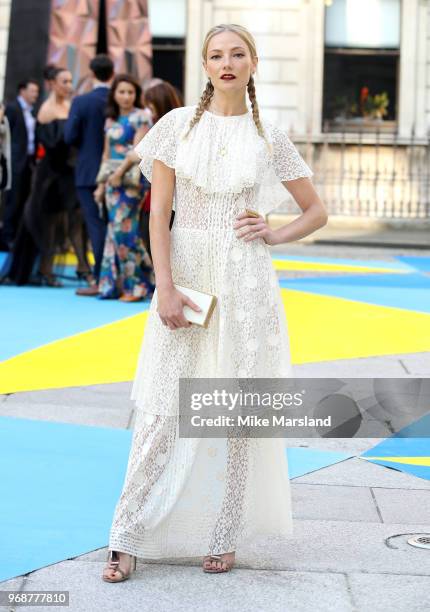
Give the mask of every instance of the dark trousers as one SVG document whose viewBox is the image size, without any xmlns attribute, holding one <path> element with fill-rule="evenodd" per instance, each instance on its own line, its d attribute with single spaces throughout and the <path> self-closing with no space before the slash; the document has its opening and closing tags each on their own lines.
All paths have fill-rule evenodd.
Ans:
<svg viewBox="0 0 430 612">
<path fill-rule="evenodd" d="M 95 261 L 94 274 L 98 282 L 99 279 L 106 233 L 106 223 L 104 219 L 100 217 L 99 208 L 93 197 L 93 193 L 97 186 L 91 187 L 77 187 L 77 193 L 87 230 L 93 250 Z"/>
<path fill-rule="evenodd" d="M 34 158 L 29 156 L 23 169 L 19 172 L 12 172 L 11 190 L 5 192 L 4 203 L 2 239 L 8 244 L 13 242 L 16 236 L 22 215 L 25 203 L 30 193 L 32 174 L 34 166 Z"/>
<path fill-rule="evenodd" d="M 16 235 L 12 249 L 8 255 L 0 272 L 0 278 L 7 277 L 14 283 L 18 285 L 24 285 L 28 283 L 32 273 L 34 265 L 40 252 L 36 244 L 23 219 L 21 219 L 20 225 Z"/>
</svg>

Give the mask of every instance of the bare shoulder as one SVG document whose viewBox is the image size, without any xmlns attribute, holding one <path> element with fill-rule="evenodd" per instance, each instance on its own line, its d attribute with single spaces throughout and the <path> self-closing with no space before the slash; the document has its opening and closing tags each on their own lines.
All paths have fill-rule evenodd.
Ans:
<svg viewBox="0 0 430 612">
<path fill-rule="evenodd" d="M 37 119 L 40 123 L 48 123 L 52 121 L 56 118 L 56 113 L 55 108 L 51 101 L 48 98 L 41 106 L 38 112 Z"/>
</svg>

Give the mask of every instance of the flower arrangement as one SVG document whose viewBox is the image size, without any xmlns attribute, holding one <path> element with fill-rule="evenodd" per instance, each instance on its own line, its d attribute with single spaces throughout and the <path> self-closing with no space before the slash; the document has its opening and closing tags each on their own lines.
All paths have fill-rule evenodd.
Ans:
<svg viewBox="0 0 430 612">
<path fill-rule="evenodd" d="M 352 114 L 364 117 L 370 119 L 377 119 L 382 120 L 388 113 L 387 108 L 389 104 L 389 100 L 387 92 L 383 92 L 375 95 L 370 95 L 369 88 L 365 86 L 360 89 L 359 104 L 353 103 L 350 108 Z"/>
</svg>

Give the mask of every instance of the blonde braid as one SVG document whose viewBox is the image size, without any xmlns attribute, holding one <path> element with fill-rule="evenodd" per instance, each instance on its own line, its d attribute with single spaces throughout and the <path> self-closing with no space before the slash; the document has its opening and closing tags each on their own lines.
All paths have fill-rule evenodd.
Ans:
<svg viewBox="0 0 430 612">
<path fill-rule="evenodd" d="M 196 110 L 195 114 L 190 122 L 188 131 L 184 136 L 185 139 L 189 134 L 191 130 L 200 120 L 203 113 L 208 107 L 213 96 L 214 92 L 214 88 L 212 83 L 209 79 L 203 92 Z"/>
<path fill-rule="evenodd" d="M 272 149 L 270 143 L 268 142 L 262 125 L 260 120 L 258 103 L 256 98 L 255 85 L 253 75 L 251 75 L 249 80 L 247 86 L 248 93 L 251 104 L 253 119 L 259 135 L 265 140 L 270 152 Z"/>
<path fill-rule="evenodd" d="M 254 80 L 252 74 L 249 80 L 247 86 L 248 93 L 251 104 L 252 109 L 253 119 L 258 131 L 259 135 L 264 138 L 264 132 L 260 120 L 259 113 L 259 109 L 256 97 Z"/>
</svg>

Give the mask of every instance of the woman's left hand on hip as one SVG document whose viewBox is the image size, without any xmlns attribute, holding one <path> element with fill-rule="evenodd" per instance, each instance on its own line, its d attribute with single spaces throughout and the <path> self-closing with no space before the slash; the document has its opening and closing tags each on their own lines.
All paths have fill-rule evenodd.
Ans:
<svg viewBox="0 0 430 612">
<path fill-rule="evenodd" d="M 275 232 L 267 224 L 263 216 L 254 217 L 248 216 L 246 212 L 241 212 L 236 218 L 233 228 L 236 233 L 236 237 L 242 239 L 247 242 L 261 237 L 267 244 L 272 245 L 276 244 Z"/>
</svg>

